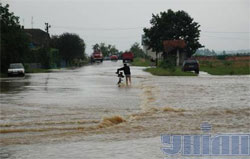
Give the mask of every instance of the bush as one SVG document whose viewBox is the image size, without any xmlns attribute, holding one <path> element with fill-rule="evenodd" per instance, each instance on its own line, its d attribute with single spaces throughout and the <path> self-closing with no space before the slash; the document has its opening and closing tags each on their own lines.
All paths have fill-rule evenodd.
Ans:
<svg viewBox="0 0 250 159">
<path fill-rule="evenodd" d="M 169 57 L 165 59 L 159 63 L 159 67 L 170 70 L 170 71 L 174 72 L 176 69 L 176 58 L 174 56 L 170 56 L 172 57 Z"/>
<path fill-rule="evenodd" d="M 220 55 L 216 57 L 218 58 L 216 59 L 221 60 L 225 60 L 226 59 L 226 55 Z"/>
<path fill-rule="evenodd" d="M 230 61 L 223 61 L 223 64 L 226 66 L 231 66 L 232 64 L 232 62 Z"/>
<path fill-rule="evenodd" d="M 151 63 L 148 59 L 142 58 L 135 58 L 132 63 L 133 66 L 142 66 L 146 67 L 151 65 Z"/>
</svg>

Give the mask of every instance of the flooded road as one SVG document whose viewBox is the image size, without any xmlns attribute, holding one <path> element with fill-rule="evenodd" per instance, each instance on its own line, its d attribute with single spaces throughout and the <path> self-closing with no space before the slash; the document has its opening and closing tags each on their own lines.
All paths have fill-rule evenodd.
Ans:
<svg viewBox="0 0 250 159">
<path fill-rule="evenodd" d="M 23 158 L 27 159 L 40 158 L 50 158 L 54 159 L 65 158 L 165 158 L 160 149 L 162 147 L 160 134 L 201 134 L 200 126 L 205 120 L 212 125 L 211 133 L 249 133 L 250 127 L 250 76 L 213 76 L 203 73 L 197 77 L 157 77 L 144 72 L 142 67 L 131 67 L 132 77 L 132 87 L 123 86 L 119 88 L 116 84 L 118 80 L 115 73 L 117 68 L 122 66 L 121 61 L 115 62 L 105 61 L 104 63 L 87 66 L 81 68 L 56 70 L 52 73 L 29 74 L 24 78 L 9 78 L 1 79 L 1 99 L 0 142 L 2 147 L 0 153 L 0 158 Z"/>
</svg>

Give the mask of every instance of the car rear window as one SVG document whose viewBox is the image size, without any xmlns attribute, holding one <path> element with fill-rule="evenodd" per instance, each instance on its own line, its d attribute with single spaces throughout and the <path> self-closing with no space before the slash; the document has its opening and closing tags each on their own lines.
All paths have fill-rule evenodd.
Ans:
<svg viewBox="0 0 250 159">
<path fill-rule="evenodd" d="M 12 69 L 19 68 L 23 68 L 23 65 L 20 63 L 16 63 L 18 64 L 10 64 L 10 68 Z"/>
<path fill-rule="evenodd" d="M 197 64 L 198 62 L 194 60 L 189 60 L 185 61 L 185 64 Z"/>
</svg>

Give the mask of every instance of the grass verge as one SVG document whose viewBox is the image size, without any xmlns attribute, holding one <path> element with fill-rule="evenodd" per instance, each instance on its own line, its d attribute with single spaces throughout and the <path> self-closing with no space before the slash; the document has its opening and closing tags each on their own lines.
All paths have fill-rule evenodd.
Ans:
<svg viewBox="0 0 250 159">
<path fill-rule="evenodd" d="M 0 73 L 0 77 L 2 78 L 7 77 L 9 76 L 5 73 Z"/>
<path fill-rule="evenodd" d="M 151 65 L 151 64 L 150 60 L 142 58 L 135 58 L 131 64 L 134 66 L 141 66 L 146 67 Z"/>
<path fill-rule="evenodd" d="M 200 61 L 200 71 L 204 71 L 212 75 L 249 75 L 250 73 L 250 61 L 246 60 L 238 61 L 231 61 L 221 60 L 218 60 L 214 61 Z"/>
<path fill-rule="evenodd" d="M 46 73 L 53 72 L 51 70 L 47 69 L 40 69 L 36 68 L 38 69 L 26 69 L 25 72 L 28 73 Z"/>
<path fill-rule="evenodd" d="M 161 76 L 196 76 L 198 75 L 192 72 L 185 72 L 181 71 L 181 68 L 177 67 L 175 71 L 170 71 L 170 70 L 158 67 L 156 68 L 146 68 L 145 71 L 148 72 L 149 72 L 154 75 Z"/>
</svg>

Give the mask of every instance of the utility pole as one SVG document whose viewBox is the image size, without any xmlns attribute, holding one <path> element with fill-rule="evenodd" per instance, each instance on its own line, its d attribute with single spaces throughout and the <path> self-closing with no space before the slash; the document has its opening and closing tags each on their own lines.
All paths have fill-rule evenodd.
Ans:
<svg viewBox="0 0 250 159">
<path fill-rule="evenodd" d="M 45 31 L 46 31 L 48 35 L 48 39 L 46 43 L 46 46 L 48 49 L 49 45 L 49 36 L 50 38 L 49 32 L 49 28 L 52 26 L 48 24 L 50 23 L 47 23 L 46 21 L 45 26 Z"/>
<path fill-rule="evenodd" d="M 45 30 L 49 35 L 49 28 L 52 26 L 48 24 L 50 23 L 45 23 Z"/>
<path fill-rule="evenodd" d="M 22 21 L 23 19 L 23 27 L 25 27 L 25 19 L 23 17 Z"/>
</svg>

